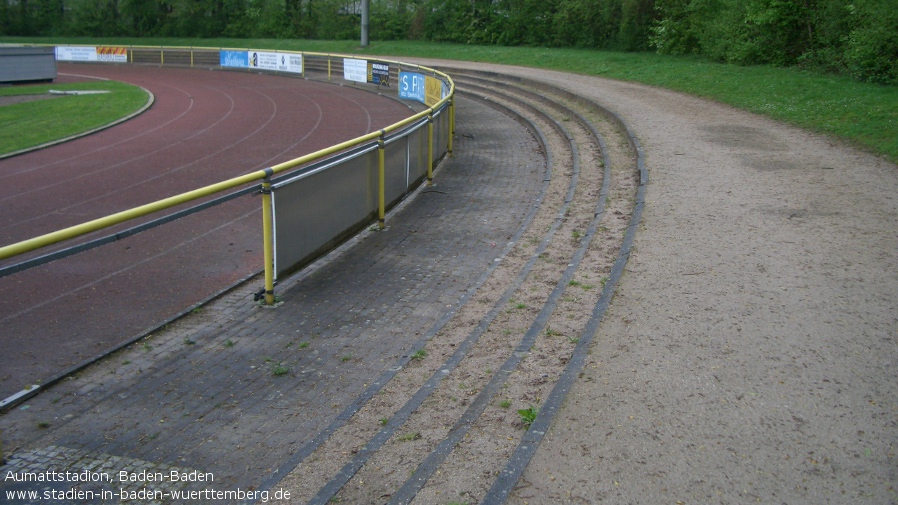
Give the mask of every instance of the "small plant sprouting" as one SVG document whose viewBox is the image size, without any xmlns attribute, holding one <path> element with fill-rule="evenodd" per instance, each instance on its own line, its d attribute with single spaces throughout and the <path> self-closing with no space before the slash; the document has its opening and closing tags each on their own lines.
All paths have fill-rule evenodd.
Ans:
<svg viewBox="0 0 898 505">
<path fill-rule="evenodd" d="M 562 335 L 562 333 L 552 329 L 548 325 L 545 331 L 545 335 L 549 337 L 560 336 Z"/>
<path fill-rule="evenodd" d="M 343 362 L 347 362 L 351 360 L 353 355 L 349 354 L 341 357 L 340 360 Z"/>
<path fill-rule="evenodd" d="M 506 399 L 507 400 L 504 400 L 500 401 L 499 406 L 504 409 L 506 409 L 510 407 L 512 402 L 511 401 Z"/>
<path fill-rule="evenodd" d="M 46 429 L 50 427 L 50 422 L 44 421 L 40 421 L 36 423 L 37 428 L 42 429 Z"/>
<path fill-rule="evenodd" d="M 311 344 L 307 341 L 303 341 L 298 344 L 298 349 L 302 349 L 306 348 Z"/>
<path fill-rule="evenodd" d="M 224 345 L 226 348 L 230 348 L 234 346 L 236 344 L 230 339 L 228 339 L 224 344 Z"/>
<path fill-rule="evenodd" d="M 582 232 L 581 232 L 578 230 L 573 230 L 572 233 L 572 237 L 574 240 L 578 240 L 582 238 L 583 236 Z"/>
<path fill-rule="evenodd" d="M 185 337 L 183 343 L 186 345 L 195 345 L 196 343 L 196 342 L 188 337 Z"/>
<path fill-rule="evenodd" d="M 421 434 L 418 432 L 411 432 L 406 434 L 400 435 L 398 439 L 401 441 L 411 441 L 418 440 L 421 438 Z"/>
<path fill-rule="evenodd" d="M 382 418 L 378 421 L 381 426 L 385 426 L 388 424 L 389 420 L 388 418 Z"/>
<path fill-rule="evenodd" d="M 427 354 L 426 350 L 422 349 L 420 349 L 416 351 L 411 355 L 411 359 L 420 360 L 424 359 L 425 358 Z"/>
<path fill-rule="evenodd" d="M 142 346 L 145 351 L 149 351 L 152 350 L 152 347 L 147 340 L 144 340 L 142 344 Z"/>
<path fill-rule="evenodd" d="M 578 287 L 579 287 L 585 290 L 589 290 L 593 288 L 594 286 L 589 284 L 585 284 L 575 280 L 571 280 L 570 282 L 569 280 L 569 286 Z"/>
<path fill-rule="evenodd" d="M 536 418 L 540 408 L 531 405 L 526 409 L 520 409 L 517 411 L 520 417 L 522 422 L 526 428 L 529 428 Z"/>
<path fill-rule="evenodd" d="M 289 367 L 279 363 L 280 364 L 273 365 L 271 369 L 272 375 L 277 376 L 285 375 L 290 371 Z"/>
</svg>

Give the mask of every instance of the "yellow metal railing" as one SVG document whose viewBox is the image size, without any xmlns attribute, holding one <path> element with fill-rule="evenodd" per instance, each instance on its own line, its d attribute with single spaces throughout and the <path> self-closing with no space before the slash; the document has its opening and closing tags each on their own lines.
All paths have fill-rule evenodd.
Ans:
<svg viewBox="0 0 898 505">
<path fill-rule="evenodd" d="M 392 60 L 368 59 L 377 62 L 411 67 L 438 75 L 450 84 L 449 94 L 440 101 L 423 111 L 385 128 L 267 168 L 130 209 L 0 248 L 0 260 L 7 259 L 164 210 L 257 181 L 262 181 L 263 207 L 263 231 L 265 286 L 265 301 L 269 304 L 274 303 L 273 285 L 274 281 L 273 246 L 270 183 L 271 176 L 315 161 L 373 140 L 379 140 L 379 187 L 378 218 L 380 228 L 384 227 L 385 214 L 384 187 L 384 138 L 387 134 L 424 118 L 428 118 L 428 182 L 432 181 L 433 149 L 432 115 L 447 104 L 449 116 L 448 155 L 452 153 L 452 137 L 455 129 L 454 100 L 455 85 L 450 76 L 431 68 Z M 165 51 L 190 51 L 190 67 L 194 66 L 194 53 L 200 51 L 207 52 L 232 50 L 243 51 L 249 49 L 141 46 L 127 46 L 127 62 L 134 63 L 135 50 L 159 51 L 159 65 L 165 65 Z M 355 58 L 350 55 L 277 50 L 281 53 L 302 55 L 304 75 L 306 56 L 327 58 L 328 80 L 331 76 L 331 60 L 341 58 Z"/>
</svg>

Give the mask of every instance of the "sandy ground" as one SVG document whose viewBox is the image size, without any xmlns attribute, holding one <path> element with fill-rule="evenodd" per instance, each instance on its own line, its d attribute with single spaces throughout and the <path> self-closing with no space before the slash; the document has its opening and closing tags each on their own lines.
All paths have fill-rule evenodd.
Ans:
<svg viewBox="0 0 898 505">
<path fill-rule="evenodd" d="M 898 408 L 898 167 L 833 140 L 712 102 L 645 86 L 541 71 L 535 77 L 588 96 L 620 114 L 644 145 L 650 180 L 642 222 L 625 275 L 594 344 L 588 365 L 509 503 L 897 503 L 898 465 L 896 459 Z M 533 76 L 534 70 L 503 69 Z"/>
</svg>

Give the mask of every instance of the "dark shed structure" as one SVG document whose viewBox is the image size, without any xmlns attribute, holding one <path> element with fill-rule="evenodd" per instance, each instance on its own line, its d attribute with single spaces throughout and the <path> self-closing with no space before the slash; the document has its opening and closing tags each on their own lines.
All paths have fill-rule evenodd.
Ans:
<svg viewBox="0 0 898 505">
<path fill-rule="evenodd" d="M 37 81 L 53 81 L 57 75 L 55 53 L 55 47 L 17 46 L 0 46 L 0 83 L 32 82 Z"/>
</svg>

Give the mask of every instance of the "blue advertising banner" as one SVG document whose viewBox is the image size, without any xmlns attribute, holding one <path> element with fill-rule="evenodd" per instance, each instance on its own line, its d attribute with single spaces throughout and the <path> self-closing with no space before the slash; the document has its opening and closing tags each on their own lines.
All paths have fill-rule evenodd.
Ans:
<svg viewBox="0 0 898 505">
<path fill-rule="evenodd" d="M 220 53 L 220 66 L 226 67 L 249 68 L 249 57 L 247 51 L 228 51 L 222 50 Z"/>
<path fill-rule="evenodd" d="M 425 103 L 425 94 L 426 82 L 425 75 L 419 73 L 407 72 L 399 72 L 399 97 L 405 99 L 410 99 Z"/>
<path fill-rule="evenodd" d="M 368 72 L 368 82 L 370 82 L 381 86 L 390 87 L 389 78 L 389 65 L 380 63 L 369 63 Z"/>
</svg>

